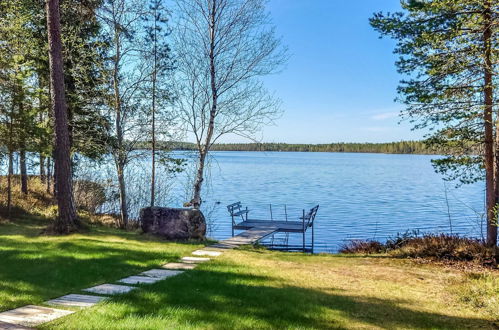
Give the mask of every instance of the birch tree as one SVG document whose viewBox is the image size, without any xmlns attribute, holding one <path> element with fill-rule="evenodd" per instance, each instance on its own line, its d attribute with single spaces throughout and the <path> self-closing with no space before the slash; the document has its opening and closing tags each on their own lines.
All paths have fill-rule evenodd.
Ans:
<svg viewBox="0 0 499 330">
<path fill-rule="evenodd" d="M 199 208 L 201 204 L 201 193 L 208 153 L 213 144 L 225 135 L 230 134 L 251 138 L 265 125 L 271 123 L 279 114 L 279 101 L 267 91 L 260 78 L 279 71 L 286 60 L 286 51 L 276 33 L 266 9 L 264 0 L 176 0 L 178 20 L 176 26 L 174 46 L 178 67 L 175 84 L 178 88 L 177 94 L 178 100 L 177 107 L 180 115 L 196 142 L 198 158 L 191 203 L 194 208 Z"/>
<path fill-rule="evenodd" d="M 119 191 L 120 227 L 126 227 L 129 219 L 129 213 L 127 199 L 127 181 L 125 177 L 125 171 L 131 160 L 136 143 L 141 140 L 144 133 L 143 128 L 146 124 L 136 119 L 142 102 L 138 99 L 142 84 L 146 81 L 148 71 L 138 65 L 141 53 L 139 40 L 141 28 L 141 18 L 147 14 L 147 6 L 142 0 L 105 0 L 99 11 L 98 15 L 103 27 L 103 34 L 110 44 L 109 53 L 108 69 L 110 73 L 109 85 L 112 93 L 109 98 L 109 116 L 112 120 L 113 124 L 110 130 L 110 148 L 114 161 Z"/>
</svg>

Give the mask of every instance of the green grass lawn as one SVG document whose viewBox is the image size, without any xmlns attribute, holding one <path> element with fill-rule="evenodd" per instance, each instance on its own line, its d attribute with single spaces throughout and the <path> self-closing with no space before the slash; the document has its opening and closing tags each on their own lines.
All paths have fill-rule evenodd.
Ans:
<svg viewBox="0 0 499 330">
<path fill-rule="evenodd" d="M 202 245 L 168 243 L 132 232 L 126 232 L 104 227 L 91 227 L 88 232 L 66 236 L 45 236 L 40 234 L 48 223 L 42 219 L 23 218 L 11 223 L 0 224 L 0 311 L 6 310 L 28 304 L 39 304 L 45 300 L 69 293 L 79 291 L 87 287 L 119 279 L 177 259 Z"/>
<path fill-rule="evenodd" d="M 411 261 L 380 256 L 323 255 L 309 256 L 296 253 L 283 253 L 249 249 L 245 250 L 228 251 L 210 263 L 202 264 L 196 269 L 121 296 L 114 297 L 93 307 L 41 326 L 42 329 L 193 329 L 304 328 L 429 329 L 451 329 L 474 328 L 497 329 L 499 314 L 499 275 L 489 272 L 476 274 L 434 265 L 418 265 Z M 114 281 L 189 254 L 200 245 L 166 243 L 143 235 L 100 227 L 92 228 L 86 233 L 60 237 L 39 236 L 45 222 L 24 221 L 13 224 L 0 224 L 0 311 L 28 304 L 39 304 L 45 300 L 69 293 L 79 293 L 84 288 L 97 284 Z"/>
</svg>

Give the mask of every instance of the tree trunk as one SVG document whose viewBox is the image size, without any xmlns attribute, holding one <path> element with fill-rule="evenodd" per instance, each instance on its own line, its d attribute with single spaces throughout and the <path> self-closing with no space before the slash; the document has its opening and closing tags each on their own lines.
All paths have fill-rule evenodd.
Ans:
<svg viewBox="0 0 499 330">
<path fill-rule="evenodd" d="M 51 169 L 51 159 L 52 158 L 48 157 L 46 163 L 46 191 L 49 195 L 51 192 L 51 180 L 52 176 Z"/>
<path fill-rule="evenodd" d="M 13 147 L 14 121 L 13 117 L 14 113 L 14 107 L 11 108 L 9 123 L 9 127 L 8 150 L 8 164 L 7 187 L 7 207 L 8 217 L 10 220 L 12 213 L 12 185 L 13 167 L 13 162 L 14 154 Z"/>
<path fill-rule="evenodd" d="M 156 98 L 156 65 L 157 67 L 156 60 L 156 47 L 155 45 L 154 54 L 154 68 L 152 85 L 152 110 L 151 145 L 151 192 L 151 207 L 154 207 L 155 203 L 155 173 L 156 171 L 155 167 L 156 145 L 155 126 Z"/>
<path fill-rule="evenodd" d="M 43 96 L 43 92 L 42 75 L 39 71 L 38 74 L 38 83 L 39 89 L 38 98 L 39 124 L 43 123 L 44 117 Z M 43 147 L 43 143 L 40 144 L 39 155 L 39 169 L 40 179 L 42 183 L 45 183 L 46 178 L 45 163 L 45 157 L 43 153 L 44 151 Z"/>
<path fill-rule="evenodd" d="M 207 133 L 204 145 L 198 145 L 200 155 L 199 160 L 197 174 L 194 186 L 193 198 L 191 203 L 194 209 L 199 209 L 201 205 L 201 189 L 204 178 L 204 168 L 207 155 L 211 146 L 215 123 L 215 117 L 217 112 L 218 92 L 216 76 L 215 55 L 215 46 L 216 42 L 215 27 L 215 18 L 217 14 L 216 10 L 217 6 L 217 1 L 213 0 L 211 9 L 210 10 L 210 51 L 209 55 L 210 63 L 210 82 L 212 101 L 210 112 L 210 118 L 208 126 Z"/>
<path fill-rule="evenodd" d="M 19 157 L 19 168 L 21 183 L 21 191 L 24 195 L 28 195 L 28 181 L 26 161 L 26 133 L 24 128 L 20 126 L 19 139 L 20 144 Z M 19 112 L 20 120 L 19 124 L 23 125 L 25 115 L 24 102 L 24 92 L 22 86 L 18 86 L 19 90 L 19 102 L 18 107 L 19 105 Z"/>
<path fill-rule="evenodd" d="M 39 169 L 40 179 L 42 183 L 45 183 L 46 178 L 45 165 L 45 158 L 43 154 L 41 152 L 39 155 Z"/>
<path fill-rule="evenodd" d="M 46 0 L 47 23 L 48 29 L 49 58 L 51 86 L 51 101 L 54 121 L 55 139 L 55 155 L 54 159 L 56 166 L 55 181 L 57 193 L 58 215 L 54 223 L 54 230 L 59 233 L 69 233 L 79 227 L 79 221 L 77 217 L 73 197 L 70 155 L 70 145 L 68 127 L 68 119 L 67 106 L 65 98 L 63 67 L 61 34 L 60 25 L 59 0 Z"/>
<path fill-rule="evenodd" d="M 193 190 L 193 197 L 191 201 L 191 206 L 196 209 L 200 208 L 202 202 L 201 197 L 201 192 L 202 184 L 204 180 L 204 169 L 207 151 L 201 146 L 199 149 L 199 153 L 198 166 L 195 180 Z"/>
<path fill-rule="evenodd" d="M 123 228 L 127 228 L 128 222 L 128 212 L 127 199 L 125 179 L 124 172 L 124 165 L 122 164 L 117 164 L 118 182 L 119 186 L 120 202 L 120 213 L 121 227 Z"/>
<path fill-rule="evenodd" d="M 13 154 L 12 150 L 9 150 L 8 157 L 8 165 L 7 186 L 7 211 L 8 217 L 10 220 L 12 213 L 12 186 L 13 166 Z"/>
<path fill-rule="evenodd" d="M 51 192 L 54 197 L 57 197 L 57 164 L 55 160 L 56 155 L 54 150 L 53 152 L 52 150 L 52 187 Z"/>
<path fill-rule="evenodd" d="M 486 244 L 489 246 L 497 246 L 497 213 L 495 208 L 499 195 L 497 195 L 498 190 L 496 186 L 497 180 L 494 171 L 498 172 L 499 170 L 494 168 L 495 158 L 499 157 L 498 152 L 496 147 L 496 155 L 494 155 L 493 126 L 493 118 L 492 114 L 493 110 L 493 78 L 491 52 L 492 48 L 491 40 L 492 36 L 491 26 L 492 16 L 490 1 L 485 1 L 485 9 L 483 13 L 484 23 L 484 29 L 483 36 L 485 61 L 484 74 L 484 100 L 485 104 L 484 111 L 484 143 L 486 180 L 486 197 L 487 219 L 487 237 Z"/>
<path fill-rule="evenodd" d="M 114 32 L 114 42 L 116 49 L 116 54 L 114 58 L 113 80 L 114 98 L 115 118 L 117 150 L 115 152 L 115 158 L 119 189 L 120 199 L 120 218 L 122 227 L 126 228 L 128 221 L 128 214 L 126 190 L 126 182 L 124 176 L 125 165 L 126 165 L 124 140 L 122 122 L 122 113 L 119 75 L 121 54 L 120 27 L 115 23 Z"/>
<path fill-rule="evenodd" d="M 20 162 L 19 166 L 20 166 L 21 186 L 21 192 L 26 195 L 28 194 L 28 179 L 26 161 L 26 153 L 25 146 L 23 145 L 21 146 L 20 155 Z"/>
</svg>

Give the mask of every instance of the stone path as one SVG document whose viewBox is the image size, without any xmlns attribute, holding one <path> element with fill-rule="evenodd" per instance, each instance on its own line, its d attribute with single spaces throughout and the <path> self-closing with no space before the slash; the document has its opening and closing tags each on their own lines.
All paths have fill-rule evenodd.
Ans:
<svg viewBox="0 0 499 330">
<path fill-rule="evenodd" d="M 96 304 L 101 301 L 106 299 L 105 297 L 88 295 L 72 294 L 64 296 L 51 300 L 47 301 L 46 304 L 51 305 L 55 305 L 71 307 L 84 307 L 82 308 L 90 307 Z"/>
<path fill-rule="evenodd" d="M 192 255 L 197 256 L 205 256 L 216 257 L 221 255 L 223 253 L 218 251 L 204 250 L 197 250 L 193 252 L 192 251 Z"/>
<path fill-rule="evenodd" d="M 83 291 L 104 295 L 113 295 L 126 293 L 136 288 L 128 286 L 123 285 L 109 284 L 103 284 L 97 286 L 85 289 Z"/>
<path fill-rule="evenodd" d="M 131 285 L 144 284 L 151 284 L 156 283 L 156 282 L 161 280 L 160 278 L 145 276 L 132 276 L 118 280 L 118 282 L 127 284 Z"/>
<path fill-rule="evenodd" d="M 30 326 L 34 326 L 57 319 L 58 318 L 74 313 L 73 311 L 64 310 L 45 307 L 32 305 L 29 305 L 1 313 L 0 314 L 0 321 L 15 325 Z"/>
<path fill-rule="evenodd" d="M 194 264 L 206 262 L 211 260 L 210 258 L 194 257 L 184 257 L 180 260 L 184 263 Z"/>
<path fill-rule="evenodd" d="M 165 269 L 153 269 L 146 271 L 139 274 L 139 275 L 144 276 L 148 276 L 150 277 L 163 279 L 180 274 L 182 271 L 169 270 Z"/>
<path fill-rule="evenodd" d="M 29 330 L 33 328 L 30 328 L 19 325 L 3 322 L 0 321 L 0 330 Z"/>
<path fill-rule="evenodd" d="M 193 257 L 184 257 L 178 262 L 167 263 L 161 266 L 162 269 L 152 269 L 133 276 L 126 277 L 116 282 L 124 284 L 117 284 L 107 283 L 81 290 L 95 295 L 77 294 L 69 294 L 61 297 L 46 301 L 45 304 L 54 306 L 87 308 L 95 305 L 113 295 L 123 294 L 139 288 L 134 285 L 152 284 L 170 277 L 183 273 L 183 271 L 194 269 L 200 263 L 212 260 L 203 256 L 216 257 L 223 254 L 214 246 L 192 252 Z M 22 330 L 31 329 L 30 326 L 36 326 L 73 313 L 74 311 L 31 305 L 22 307 L 0 313 L 0 330 Z"/>
<path fill-rule="evenodd" d="M 164 268 L 168 270 L 189 270 L 193 269 L 197 266 L 196 264 L 178 263 L 168 263 L 162 266 L 162 268 Z"/>
</svg>

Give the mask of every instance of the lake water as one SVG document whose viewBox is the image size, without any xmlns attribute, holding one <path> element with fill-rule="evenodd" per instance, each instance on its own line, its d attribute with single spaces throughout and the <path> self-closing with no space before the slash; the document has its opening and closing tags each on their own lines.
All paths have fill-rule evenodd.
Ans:
<svg viewBox="0 0 499 330">
<path fill-rule="evenodd" d="M 430 160 L 436 156 L 345 153 L 250 152 L 213 152 L 208 183 L 204 190 L 204 208 L 210 219 L 210 235 L 218 240 L 231 236 L 231 221 L 225 205 L 240 201 L 249 208 L 251 216 L 256 218 L 269 217 L 269 204 L 272 204 L 273 219 L 284 219 L 284 205 L 287 205 L 288 220 L 297 220 L 303 209 L 308 209 L 317 204 L 321 205 L 316 220 L 316 250 L 334 252 L 347 239 L 384 239 L 409 230 L 419 230 L 423 232 L 452 232 L 472 237 L 482 237 L 483 229 L 484 188 L 482 183 L 455 188 L 455 183 L 444 183 L 441 176 L 434 171 Z M 179 175 L 170 189 L 169 203 L 179 207 L 186 199 L 186 175 Z M 290 234 L 290 243 L 301 243 L 301 234 Z"/>
<path fill-rule="evenodd" d="M 440 175 L 434 172 L 430 161 L 437 156 L 351 153 L 248 152 L 213 152 L 210 169 L 203 193 L 203 209 L 210 222 L 210 236 L 216 239 L 223 239 L 231 236 L 231 220 L 225 205 L 240 201 L 250 209 L 250 215 L 254 218 L 270 218 L 268 205 L 272 203 L 273 219 L 284 219 L 285 204 L 289 220 L 297 220 L 304 210 L 320 204 L 316 220 L 316 251 L 334 252 L 348 239 L 384 239 L 413 229 L 422 232 L 450 232 L 473 237 L 483 237 L 484 207 L 484 186 L 480 183 L 455 188 L 455 183 L 445 183 Z M 159 168 L 157 205 L 179 207 L 189 199 L 191 171 L 187 171 L 172 178 Z M 147 205 L 149 193 L 149 160 L 145 158 L 133 164 L 128 172 L 131 215 L 136 216 L 139 208 Z M 106 166 L 101 164 L 97 168 L 83 166 L 93 173 L 107 173 L 112 176 L 113 170 L 110 164 Z M 290 234 L 290 243 L 301 244 L 301 234 Z M 194 154 L 176 152 L 173 156 L 194 159 Z M 116 207 L 116 202 L 113 207 L 107 206 L 107 211 Z"/>
<path fill-rule="evenodd" d="M 203 210 L 209 221 L 209 236 L 216 239 L 223 239 L 231 236 L 231 219 L 227 211 L 226 205 L 239 201 L 250 209 L 251 218 L 270 218 L 269 204 L 272 204 L 272 215 L 275 220 L 285 220 L 285 204 L 289 221 L 297 220 L 304 210 L 320 204 L 316 220 L 316 251 L 334 252 L 348 239 L 374 239 L 383 240 L 411 230 L 435 233 L 452 233 L 473 237 L 484 238 L 484 186 L 482 182 L 457 188 L 455 183 L 443 181 L 441 175 L 435 173 L 430 160 L 438 156 L 351 153 L 247 152 L 212 152 L 210 164 L 203 190 Z M 179 207 L 190 198 L 191 184 L 195 154 L 186 152 L 173 152 L 172 157 L 188 159 L 187 170 L 177 175 L 168 174 L 162 165 L 158 165 L 157 205 Z M 139 209 L 149 204 L 150 188 L 150 160 L 147 152 L 143 157 L 137 157 L 126 172 L 131 217 L 137 217 Z M 117 192 L 114 170 L 111 159 L 98 163 L 79 159 L 75 174 L 76 178 L 100 181 L 106 185 L 111 202 L 105 204 L 100 212 L 118 213 Z M 289 244 L 301 244 L 301 234 L 289 234 Z M 29 174 L 37 174 L 36 157 L 29 157 L 32 164 Z M 280 243 L 284 235 L 275 236 L 276 243 Z M 2 172 L 7 164 L 1 164 Z"/>
</svg>

